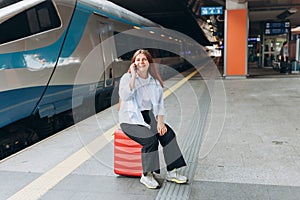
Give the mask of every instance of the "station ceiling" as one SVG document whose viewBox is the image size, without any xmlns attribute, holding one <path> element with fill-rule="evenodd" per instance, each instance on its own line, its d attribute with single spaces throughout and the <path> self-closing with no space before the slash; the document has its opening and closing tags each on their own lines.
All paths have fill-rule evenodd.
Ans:
<svg viewBox="0 0 300 200">
<path fill-rule="evenodd" d="M 111 0 L 112 2 L 121 6 L 155 22 L 167 28 L 175 30 L 184 33 L 203 45 L 207 45 L 211 43 L 207 36 L 207 32 L 203 31 L 203 26 L 201 29 L 200 24 L 205 21 L 210 16 L 201 16 L 201 6 L 222 6 L 225 10 L 226 4 L 226 0 L 142 0 Z M 268 21 L 290 21 L 292 28 L 300 25 L 300 0 L 230 0 L 233 1 L 243 3 L 248 2 L 249 19 L 250 25 L 249 35 L 256 35 L 260 34 L 264 23 Z M 223 32 L 224 22 L 224 16 L 211 16 L 212 19 L 217 32 Z"/>
<path fill-rule="evenodd" d="M 292 29 L 293 28 L 300 26 L 300 0 L 248 0 L 249 17 L 250 23 L 250 33 L 254 34 L 258 34 L 261 30 L 261 24 L 267 21 L 290 21 Z"/>
<path fill-rule="evenodd" d="M 112 2 L 134 12 L 159 24 L 167 28 L 178 31 L 187 35 L 195 40 L 202 45 L 206 45 L 210 44 L 206 36 L 198 24 L 192 13 L 186 5 L 187 5 L 188 0 L 130 0 L 132 1 L 124 0 L 109 0 Z"/>
</svg>

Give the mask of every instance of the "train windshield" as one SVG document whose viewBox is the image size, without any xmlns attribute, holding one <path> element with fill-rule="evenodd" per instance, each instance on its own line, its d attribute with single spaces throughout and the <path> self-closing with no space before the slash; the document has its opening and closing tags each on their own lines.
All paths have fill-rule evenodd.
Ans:
<svg viewBox="0 0 300 200">
<path fill-rule="evenodd" d="M 0 43 L 1 44 L 8 42 L 26 37 L 55 28 L 60 27 L 61 23 L 60 19 L 56 10 L 54 6 L 50 0 L 42 1 L 42 3 L 38 4 L 33 7 L 19 13 L 0 24 L 0 30 L 1 34 Z M 16 2 L 16 0 L 12 0 L 9 2 Z M 4 0 L 0 0 L 0 2 L 4 2 Z M 39 2 L 41 1 L 36 1 Z"/>
</svg>

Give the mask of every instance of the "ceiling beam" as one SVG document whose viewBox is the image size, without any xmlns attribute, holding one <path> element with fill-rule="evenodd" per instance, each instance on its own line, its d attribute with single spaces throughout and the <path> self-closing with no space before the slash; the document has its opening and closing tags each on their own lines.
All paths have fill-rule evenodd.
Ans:
<svg viewBox="0 0 300 200">
<path fill-rule="evenodd" d="M 284 4 L 272 6 L 252 6 L 248 4 L 248 7 L 249 11 L 261 11 L 276 10 L 281 10 L 290 8 L 295 7 L 300 7 L 300 4 Z"/>
</svg>

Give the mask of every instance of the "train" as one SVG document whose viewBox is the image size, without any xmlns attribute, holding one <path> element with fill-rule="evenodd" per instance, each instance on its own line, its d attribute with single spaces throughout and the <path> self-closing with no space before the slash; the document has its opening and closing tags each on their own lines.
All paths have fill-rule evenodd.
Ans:
<svg viewBox="0 0 300 200">
<path fill-rule="evenodd" d="M 0 2 L 0 102 L 0 159 L 36 142 L 88 116 L 113 104 L 112 97 L 119 80 L 122 75 L 127 72 L 131 57 L 134 51 L 139 48 L 149 49 L 155 60 L 162 65 L 166 65 L 180 72 L 192 66 L 185 58 L 193 55 L 184 42 L 180 39 L 180 35 L 170 35 L 162 26 L 106 0 L 8 0 Z M 172 73 L 160 69 L 165 80 Z M 165 50 L 167 45 L 170 49 L 174 48 L 181 55 Z M 137 35 L 136 31 L 145 31 Z"/>
</svg>

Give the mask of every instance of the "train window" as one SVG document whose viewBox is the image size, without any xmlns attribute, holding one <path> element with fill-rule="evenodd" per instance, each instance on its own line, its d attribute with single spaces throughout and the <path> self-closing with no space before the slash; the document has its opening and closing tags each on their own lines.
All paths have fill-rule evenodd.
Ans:
<svg viewBox="0 0 300 200">
<path fill-rule="evenodd" d="M 166 50 L 160 49 L 156 49 L 155 51 L 153 50 L 149 51 L 154 53 L 151 53 L 155 56 L 153 56 L 154 58 L 159 57 L 163 58 L 166 57 L 175 57 L 179 56 L 177 55 L 176 54 Z"/>
<path fill-rule="evenodd" d="M 124 54 L 119 57 L 120 58 L 123 60 L 131 60 L 136 50 L 132 51 L 131 51 Z"/>
<path fill-rule="evenodd" d="M 61 25 L 60 19 L 53 4 L 52 4 L 51 0 L 46 1 L 17 15 L 9 19 L 1 24 L 0 27 L 1 36 L 0 40 L 0 44 L 8 42 L 29 36 L 38 33 L 43 32 L 55 28 L 60 27 Z"/>
</svg>

